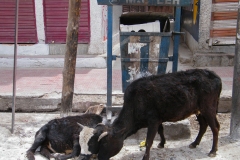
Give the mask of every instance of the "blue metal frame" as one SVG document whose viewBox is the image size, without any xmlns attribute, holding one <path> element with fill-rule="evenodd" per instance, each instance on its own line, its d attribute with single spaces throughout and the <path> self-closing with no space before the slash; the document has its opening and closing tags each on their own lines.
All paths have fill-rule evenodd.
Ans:
<svg viewBox="0 0 240 160">
<path fill-rule="evenodd" d="M 108 37 L 107 44 L 107 102 L 106 106 L 107 110 L 107 119 L 111 119 L 111 113 L 110 109 L 112 106 L 112 24 L 113 20 L 112 16 L 113 12 L 113 6 L 108 6 L 107 16 L 108 18 L 108 28 L 107 39 Z"/>
<path fill-rule="evenodd" d="M 170 43 L 170 36 L 162 36 L 161 39 L 161 44 L 159 44 L 160 46 L 159 45 L 160 50 L 159 53 L 160 51 L 159 56 L 159 61 L 157 73 L 160 74 L 165 73 L 166 71 L 166 67 L 168 66 L 164 63 L 160 63 L 161 59 L 166 58 L 168 58 L 168 55 Z"/>
<path fill-rule="evenodd" d="M 192 1 L 193 0 L 168 0 L 170 1 L 162 0 L 142 0 L 138 1 L 136 0 L 131 3 L 127 3 L 127 1 L 125 0 L 97 0 L 98 4 L 101 5 L 108 5 L 108 29 L 107 38 L 108 36 L 107 45 L 107 105 L 106 103 L 107 111 L 107 118 L 111 120 L 111 116 L 112 102 L 112 59 L 113 61 L 114 57 L 112 54 L 112 25 L 113 19 L 112 15 L 113 13 L 113 9 L 112 5 L 133 5 L 154 6 L 176 6 L 174 32 L 179 33 L 180 33 L 180 22 L 181 10 L 181 6 L 184 6 L 191 5 Z M 180 34 L 174 34 L 174 44 L 173 55 L 172 60 L 170 56 L 169 60 L 170 58 L 173 62 L 172 71 L 175 72 L 177 71 L 178 61 L 178 50 L 180 38 Z M 158 62 L 160 62 L 168 58 L 168 48 L 167 46 L 169 46 L 170 40 L 165 37 L 161 37 L 163 38 L 160 45 L 161 45 L 160 54 Z M 159 64 L 158 69 L 158 73 L 162 73 L 166 71 L 166 66 L 161 66 L 161 64 Z M 141 61 L 146 61 L 145 59 Z"/>
</svg>

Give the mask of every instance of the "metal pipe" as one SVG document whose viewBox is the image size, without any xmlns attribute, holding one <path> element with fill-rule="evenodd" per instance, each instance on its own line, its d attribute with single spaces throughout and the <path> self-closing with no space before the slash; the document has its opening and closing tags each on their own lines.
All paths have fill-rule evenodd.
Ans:
<svg viewBox="0 0 240 160">
<path fill-rule="evenodd" d="M 107 41 L 107 103 L 106 107 L 107 111 L 107 119 L 111 119 L 111 113 L 110 109 L 112 106 L 112 18 L 113 6 L 108 6 L 108 24 Z"/>
<path fill-rule="evenodd" d="M 239 120 L 240 114 L 240 4 L 239 2 L 238 9 L 237 28 L 236 38 L 235 53 L 234 62 L 235 60 L 234 67 L 233 83 L 232 90 L 232 103 L 231 114 L 230 133 L 230 137 L 233 139 L 240 139 L 240 118 Z"/>
<path fill-rule="evenodd" d="M 17 51 L 18 35 L 18 18 L 19 4 L 19 0 L 16 0 L 15 13 L 15 35 L 14 52 L 14 58 L 13 75 L 13 95 L 12 112 L 12 126 L 11 133 L 15 132 L 14 131 L 15 115 L 15 108 L 16 92 L 16 72 L 17 58 L 16 60 L 17 56 Z"/>
<path fill-rule="evenodd" d="M 181 35 L 177 34 L 172 35 L 174 36 L 173 49 L 173 57 L 172 72 L 176 72 L 178 68 L 178 53 L 180 40 L 180 36 Z M 181 7 L 177 6 L 176 8 L 175 15 L 174 32 L 180 32 L 180 23 L 181 11 Z"/>
</svg>

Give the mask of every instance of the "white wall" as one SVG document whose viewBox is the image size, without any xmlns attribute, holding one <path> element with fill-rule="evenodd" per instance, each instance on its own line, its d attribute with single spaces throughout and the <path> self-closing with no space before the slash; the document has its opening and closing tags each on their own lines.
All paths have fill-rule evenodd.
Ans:
<svg viewBox="0 0 240 160">
<path fill-rule="evenodd" d="M 91 36 L 89 48 L 88 53 L 91 54 L 103 54 L 103 50 L 104 50 L 103 46 L 102 33 L 101 35 L 102 29 L 101 30 L 102 22 L 102 6 L 100 6 L 98 5 L 96 0 L 90 0 L 90 20 L 91 32 Z"/>
<path fill-rule="evenodd" d="M 120 17 L 122 13 L 122 6 L 113 6 L 113 45 L 115 45 L 119 43 L 119 24 L 120 20 L 119 16 Z"/>
<path fill-rule="evenodd" d="M 104 40 L 104 36 L 106 36 L 107 32 L 106 28 L 107 26 L 107 19 L 106 19 L 103 17 L 108 15 L 107 14 L 106 6 L 98 5 L 96 0 L 92 1 L 92 0 L 90 2 L 90 6 L 91 18 L 90 16 L 91 22 L 91 38 L 89 47 L 88 54 L 105 54 L 106 52 L 107 46 L 107 42 L 105 38 Z M 119 43 L 119 17 L 121 16 L 122 12 L 122 7 L 120 6 L 114 6 L 113 9 L 113 45 L 115 45 Z"/>
<path fill-rule="evenodd" d="M 35 10 L 36 18 L 37 34 L 39 43 L 44 44 L 45 44 L 45 35 L 44 24 L 43 9 L 43 0 L 35 0 Z"/>
<path fill-rule="evenodd" d="M 207 43 L 205 42 L 209 39 L 210 35 L 211 18 L 212 2 L 213 1 L 206 0 L 202 0 L 200 4 L 201 4 L 200 8 L 199 29 L 199 50 L 209 49 L 209 47 Z"/>
</svg>

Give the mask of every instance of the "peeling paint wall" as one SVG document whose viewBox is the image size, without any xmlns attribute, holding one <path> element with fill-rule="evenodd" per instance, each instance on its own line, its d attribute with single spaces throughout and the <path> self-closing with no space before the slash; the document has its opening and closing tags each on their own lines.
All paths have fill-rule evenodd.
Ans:
<svg viewBox="0 0 240 160">
<path fill-rule="evenodd" d="M 96 0 L 92 1 L 92 0 L 90 2 L 91 22 L 91 38 L 89 48 L 88 54 L 105 54 L 107 49 L 107 16 L 107 6 L 98 5 Z M 122 6 L 113 6 L 113 46 L 119 43 L 119 18 L 122 13 Z"/>
</svg>

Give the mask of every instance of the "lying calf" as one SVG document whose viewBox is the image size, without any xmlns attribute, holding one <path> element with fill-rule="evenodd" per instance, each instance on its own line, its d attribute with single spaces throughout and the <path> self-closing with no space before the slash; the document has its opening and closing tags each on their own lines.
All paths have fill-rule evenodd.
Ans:
<svg viewBox="0 0 240 160">
<path fill-rule="evenodd" d="M 50 121 L 39 129 L 36 133 L 34 142 L 31 147 L 27 152 L 27 156 L 28 160 L 34 160 L 34 154 L 36 150 L 39 146 L 41 146 L 40 153 L 42 155 L 48 158 L 48 159 L 53 158 L 64 160 L 70 158 L 79 156 L 80 152 L 79 138 L 79 134 L 82 130 L 77 123 L 81 123 L 82 124 L 91 127 L 95 127 L 99 122 L 100 124 L 103 120 L 104 119 L 100 116 L 95 114 L 83 114 L 85 115 L 77 116 L 72 116 L 66 117 L 59 119 L 55 119 Z M 54 153 L 64 153 L 67 155 L 55 154 L 51 154 Z"/>
</svg>

